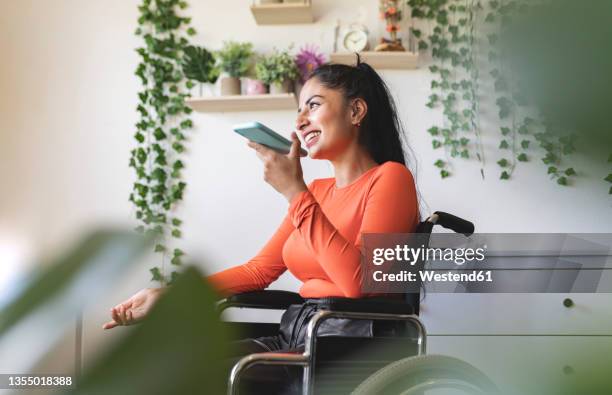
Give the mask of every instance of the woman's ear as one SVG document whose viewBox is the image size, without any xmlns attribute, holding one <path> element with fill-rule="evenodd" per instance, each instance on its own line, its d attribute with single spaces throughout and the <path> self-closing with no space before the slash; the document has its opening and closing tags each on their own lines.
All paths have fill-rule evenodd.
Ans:
<svg viewBox="0 0 612 395">
<path fill-rule="evenodd" d="M 362 121 L 367 113 L 367 103 L 361 98 L 353 99 L 351 106 L 351 121 L 353 125 L 360 126 Z"/>
</svg>

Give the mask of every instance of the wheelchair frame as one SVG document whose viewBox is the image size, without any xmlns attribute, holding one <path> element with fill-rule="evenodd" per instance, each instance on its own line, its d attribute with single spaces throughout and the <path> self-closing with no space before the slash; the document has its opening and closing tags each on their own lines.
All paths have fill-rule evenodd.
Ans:
<svg viewBox="0 0 612 395">
<path fill-rule="evenodd" d="M 247 369 L 256 365 L 303 366 L 302 389 L 302 395 L 312 395 L 314 390 L 314 369 L 317 341 L 317 330 L 325 320 L 332 318 L 364 319 L 379 320 L 404 321 L 412 323 L 417 331 L 417 355 L 424 355 L 426 351 L 426 328 L 416 314 L 386 313 L 367 311 L 373 307 L 363 303 L 364 299 L 334 298 L 342 299 L 346 309 L 341 310 L 327 309 L 322 309 L 316 312 L 309 322 L 305 334 L 305 349 L 303 353 L 290 353 L 268 352 L 251 354 L 242 358 L 233 366 L 228 381 L 228 395 L 238 395 L 241 376 Z M 256 291 L 256 292 L 240 294 L 227 298 L 219 306 L 219 312 L 231 307 L 238 307 L 272 309 L 283 309 L 294 303 L 300 303 L 301 298 L 296 294 L 289 293 L 282 291 Z M 474 232 L 473 223 L 443 212 L 436 212 L 418 225 L 416 233 L 431 233 L 433 226 L 437 224 L 468 236 Z M 269 296 L 279 292 L 294 299 L 293 301 L 272 301 Z M 241 302 L 245 297 L 249 303 Z M 405 302 L 401 305 L 413 307 Z M 263 299 L 268 299 L 268 303 Z"/>
</svg>

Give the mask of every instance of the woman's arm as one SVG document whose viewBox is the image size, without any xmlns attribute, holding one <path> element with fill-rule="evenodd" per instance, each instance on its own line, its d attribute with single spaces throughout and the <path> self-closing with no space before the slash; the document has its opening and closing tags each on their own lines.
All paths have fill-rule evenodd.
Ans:
<svg viewBox="0 0 612 395">
<path fill-rule="evenodd" d="M 244 264 L 227 269 L 207 277 L 207 278 L 219 292 L 225 296 L 238 293 L 264 289 L 287 270 L 282 258 L 282 252 L 283 246 L 290 234 L 294 229 L 290 220 L 287 215 L 272 237 L 259 252 L 257 255 Z"/>
<path fill-rule="evenodd" d="M 314 197 L 308 190 L 295 196 L 289 208 L 289 218 L 330 279 L 345 297 L 357 298 L 361 296 L 362 271 L 361 266 L 361 236 L 355 245 L 343 237 L 325 215 Z M 401 164 L 387 163 L 374 181 L 368 194 L 364 215 L 359 233 L 405 233 L 414 231 L 419 217 L 414 181 L 410 171 Z"/>
</svg>

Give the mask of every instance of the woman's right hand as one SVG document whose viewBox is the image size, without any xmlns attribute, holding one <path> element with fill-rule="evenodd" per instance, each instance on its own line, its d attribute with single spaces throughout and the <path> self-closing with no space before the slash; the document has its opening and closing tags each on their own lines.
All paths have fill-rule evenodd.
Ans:
<svg viewBox="0 0 612 395">
<path fill-rule="evenodd" d="M 129 325 L 137 322 L 143 319 L 149 312 L 152 307 L 162 294 L 165 288 L 147 288 L 140 291 L 127 300 L 110 309 L 112 320 L 103 325 L 103 329 L 111 329 L 117 326 L 124 325 Z"/>
</svg>

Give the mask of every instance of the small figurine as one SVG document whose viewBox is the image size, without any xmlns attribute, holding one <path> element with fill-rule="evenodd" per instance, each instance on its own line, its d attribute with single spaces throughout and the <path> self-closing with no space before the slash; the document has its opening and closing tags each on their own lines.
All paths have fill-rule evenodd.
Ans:
<svg viewBox="0 0 612 395">
<path fill-rule="evenodd" d="M 401 45 L 401 40 L 396 36 L 399 29 L 399 23 L 402 17 L 402 14 L 398 7 L 398 0 L 380 0 L 381 19 L 386 20 L 386 31 L 390 33 L 391 39 L 381 38 L 380 45 L 376 46 L 375 51 L 405 51 L 405 48 Z"/>
</svg>

